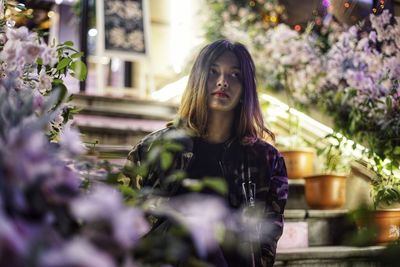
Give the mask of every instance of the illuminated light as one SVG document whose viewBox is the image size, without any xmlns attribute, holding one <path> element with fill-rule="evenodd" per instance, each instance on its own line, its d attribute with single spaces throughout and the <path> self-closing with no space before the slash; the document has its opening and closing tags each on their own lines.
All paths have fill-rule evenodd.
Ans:
<svg viewBox="0 0 400 267">
<path fill-rule="evenodd" d="M 350 3 L 346 2 L 345 1 L 344 6 L 345 8 L 349 8 L 350 7 Z"/>
<path fill-rule="evenodd" d="M 376 10 L 378 9 L 374 8 L 372 9 L 373 13 L 376 13 L 378 11 Z"/>
<path fill-rule="evenodd" d="M 27 12 L 28 15 L 32 15 L 33 13 L 33 9 L 28 9 Z"/>
<path fill-rule="evenodd" d="M 323 0 L 322 3 L 323 1 L 323 6 L 327 8 L 331 6 L 330 0 Z"/>
<path fill-rule="evenodd" d="M 251 7 L 254 7 L 256 3 L 254 1 L 250 1 L 249 4 Z"/>
<path fill-rule="evenodd" d="M 383 3 L 380 7 L 383 9 L 384 7 Z"/>
<path fill-rule="evenodd" d="M 50 19 L 51 18 L 55 15 L 55 12 L 53 11 L 49 11 L 47 15 Z"/>
<path fill-rule="evenodd" d="M 320 26 L 322 24 L 321 19 L 317 18 L 319 19 L 315 19 L 317 20 L 315 21 L 316 25 Z"/>
<path fill-rule="evenodd" d="M 275 16 L 271 16 L 270 19 L 270 21 L 274 23 L 277 22 L 277 17 Z"/>
<path fill-rule="evenodd" d="M 294 29 L 297 31 L 299 31 L 303 28 L 301 26 L 297 24 L 297 25 L 294 26 Z"/>
<path fill-rule="evenodd" d="M 264 21 L 265 22 L 269 22 L 270 20 L 270 18 L 267 14 L 266 17 L 265 15 L 263 19 Z"/>
<path fill-rule="evenodd" d="M 96 36 L 98 32 L 97 33 L 97 29 L 93 28 L 92 28 L 88 31 L 88 35 L 92 37 Z"/>
<path fill-rule="evenodd" d="M 368 150 L 363 146 L 356 143 L 355 149 L 351 148 L 355 142 L 347 138 L 339 133 L 335 133 L 333 129 L 319 122 L 307 115 L 293 108 L 289 108 L 289 106 L 277 99 L 269 95 L 265 94 L 260 94 L 260 99 L 268 102 L 271 104 L 268 108 L 268 118 L 269 121 L 271 119 L 275 121 L 289 118 L 289 113 L 293 116 L 297 117 L 300 123 L 302 128 L 306 129 L 316 134 L 317 137 L 323 138 L 329 134 L 335 134 L 339 138 L 343 138 L 344 144 L 347 145 L 342 147 L 342 148 L 346 154 L 351 154 L 356 158 L 365 160 L 369 162 L 368 158 L 365 157 L 363 152 L 365 152 Z"/>
<path fill-rule="evenodd" d="M 191 53 L 195 43 L 198 42 L 197 38 L 193 29 L 197 27 L 193 20 L 193 16 L 195 12 L 195 9 L 191 1 L 183 0 L 173 0 L 169 6 L 170 23 L 169 46 L 170 51 L 168 60 L 173 69 L 175 73 L 181 73 L 186 59 L 188 58 Z"/>
<path fill-rule="evenodd" d="M 168 84 L 162 88 L 158 90 L 153 92 L 151 95 L 152 98 L 156 100 L 165 102 L 168 101 L 178 98 L 180 99 L 180 97 L 183 93 L 185 89 L 188 82 L 189 76 L 187 75 L 176 81 L 172 83 Z"/>
<path fill-rule="evenodd" d="M 278 14 L 282 14 L 284 12 L 284 8 L 281 6 L 277 6 L 276 9 L 276 11 Z"/>
<path fill-rule="evenodd" d="M 380 3 L 383 4 L 386 2 L 383 0 L 381 0 Z"/>
<path fill-rule="evenodd" d="M 64 1 L 62 0 L 55 0 L 55 2 L 58 6 L 59 5 Z"/>
</svg>

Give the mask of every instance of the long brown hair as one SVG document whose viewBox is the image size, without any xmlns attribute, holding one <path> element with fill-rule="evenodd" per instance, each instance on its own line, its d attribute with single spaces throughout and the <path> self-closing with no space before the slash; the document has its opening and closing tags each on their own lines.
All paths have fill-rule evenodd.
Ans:
<svg viewBox="0 0 400 267">
<path fill-rule="evenodd" d="M 235 54 L 238 59 L 240 66 L 240 75 L 243 88 L 241 99 L 241 103 L 237 106 L 233 127 L 235 136 L 239 138 L 244 143 L 254 143 L 260 138 L 270 138 L 274 141 L 275 135 L 265 126 L 260 106 L 256 89 L 255 66 L 250 54 L 244 45 L 237 43 L 233 43 L 227 40 L 218 40 L 204 47 L 199 53 L 191 70 L 188 82 L 182 98 L 180 107 L 178 111 L 178 116 L 185 122 L 186 126 L 196 134 L 203 137 L 206 136 L 207 118 L 208 112 L 206 87 L 209 70 L 211 66 L 224 52 L 229 51 Z"/>
</svg>

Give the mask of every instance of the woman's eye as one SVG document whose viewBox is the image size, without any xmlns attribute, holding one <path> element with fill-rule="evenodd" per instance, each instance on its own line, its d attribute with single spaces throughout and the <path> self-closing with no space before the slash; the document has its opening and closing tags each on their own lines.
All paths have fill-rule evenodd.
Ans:
<svg viewBox="0 0 400 267">
<path fill-rule="evenodd" d="M 239 76 L 240 74 L 236 72 L 232 73 L 231 76 L 235 78 L 239 78 Z"/>
<path fill-rule="evenodd" d="M 210 69 L 209 73 L 211 74 L 215 74 L 218 72 L 214 69 Z"/>
</svg>

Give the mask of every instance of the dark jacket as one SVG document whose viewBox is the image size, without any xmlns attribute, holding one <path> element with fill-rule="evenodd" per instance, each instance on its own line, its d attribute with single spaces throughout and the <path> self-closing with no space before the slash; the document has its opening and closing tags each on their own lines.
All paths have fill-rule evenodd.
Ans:
<svg viewBox="0 0 400 267">
<path fill-rule="evenodd" d="M 238 139 L 232 139 L 225 143 L 221 161 L 220 164 L 223 175 L 226 179 L 233 179 L 238 182 L 234 191 L 239 194 L 239 199 L 241 206 L 252 206 L 256 203 L 262 203 L 264 223 L 261 226 L 260 247 L 257 251 L 262 255 L 259 260 L 263 259 L 264 263 L 258 262 L 252 266 L 272 266 L 274 262 L 277 242 L 282 234 L 284 220 L 283 219 L 283 214 L 288 195 L 288 181 L 286 169 L 283 157 L 280 154 L 272 145 L 260 140 L 250 145 L 243 145 Z M 178 131 L 173 128 L 166 128 L 153 133 L 147 136 L 138 144 L 134 148 L 128 155 L 128 160 L 135 165 L 140 165 L 153 142 L 164 138 L 180 144 L 184 147 L 183 151 L 175 153 L 172 165 L 167 171 L 161 171 L 160 166 L 151 166 L 147 176 L 134 182 L 142 186 L 163 187 L 162 179 L 171 172 L 177 170 L 186 170 L 191 163 L 197 157 L 193 153 L 193 139 L 184 133 L 182 129 Z M 179 185 L 166 187 L 169 196 L 174 196 L 179 189 Z"/>
</svg>

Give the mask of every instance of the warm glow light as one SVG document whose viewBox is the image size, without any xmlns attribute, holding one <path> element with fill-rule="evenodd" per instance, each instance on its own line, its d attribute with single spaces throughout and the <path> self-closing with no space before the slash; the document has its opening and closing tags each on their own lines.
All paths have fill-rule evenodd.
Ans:
<svg viewBox="0 0 400 267">
<path fill-rule="evenodd" d="M 372 10 L 375 14 L 377 10 L 378 9 L 374 8 Z"/>
<path fill-rule="evenodd" d="M 300 123 L 301 127 L 308 130 L 313 133 L 320 138 L 322 138 L 329 134 L 333 134 L 335 130 L 317 121 L 305 114 L 293 108 L 289 108 L 289 106 L 277 99 L 269 95 L 265 94 L 261 94 L 260 99 L 266 101 L 271 104 L 267 109 L 268 117 L 268 121 L 277 121 L 278 119 L 283 120 L 281 119 L 288 120 L 288 113 L 298 118 Z M 351 140 L 346 138 L 342 135 L 340 133 L 336 133 L 336 136 L 343 139 L 347 145 L 343 147 L 345 153 L 350 154 L 359 159 L 369 160 L 363 156 L 363 151 L 366 151 L 366 148 L 356 143 L 356 149 L 351 148 L 355 142 Z"/>
<path fill-rule="evenodd" d="M 347 2 L 345 2 L 344 5 L 345 8 L 349 8 L 350 6 L 351 5 Z"/>
<path fill-rule="evenodd" d="M 297 25 L 294 26 L 294 28 L 296 31 L 300 31 L 302 27 L 301 26 L 297 24 Z"/>
<path fill-rule="evenodd" d="M 180 99 L 180 97 L 183 93 L 188 81 L 188 76 L 185 76 L 180 79 L 176 81 L 165 86 L 159 90 L 156 91 L 151 94 L 151 97 L 156 100 L 165 102 L 166 101 L 170 101 L 174 99 Z"/>
<path fill-rule="evenodd" d="M 270 21 L 274 23 L 277 22 L 277 17 L 275 16 L 271 16 L 270 19 Z"/>
<path fill-rule="evenodd" d="M 51 18 L 55 15 L 55 12 L 53 11 L 49 11 L 47 15 L 50 19 Z"/>
<path fill-rule="evenodd" d="M 170 53 L 169 54 L 169 60 L 171 63 L 173 70 L 177 73 L 181 73 L 185 61 L 189 55 L 196 44 L 197 40 L 196 41 L 195 28 L 199 25 L 195 25 L 193 17 L 195 17 L 196 12 L 194 7 L 192 1 L 182 0 L 173 0 L 169 6 L 170 17 L 171 23 L 169 38 L 170 39 L 169 46 Z"/>
<path fill-rule="evenodd" d="M 55 0 L 55 2 L 58 6 L 59 5 L 64 1 L 62 0 Z"/>
<path fill-rule="evenodd" d="M 252 8 L 253 7 L 255 6 L 255 2 L 254 1 L 250 1 L 249 4 Z"/>
</svg>

